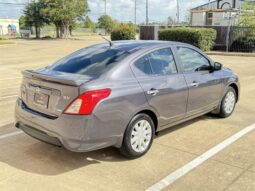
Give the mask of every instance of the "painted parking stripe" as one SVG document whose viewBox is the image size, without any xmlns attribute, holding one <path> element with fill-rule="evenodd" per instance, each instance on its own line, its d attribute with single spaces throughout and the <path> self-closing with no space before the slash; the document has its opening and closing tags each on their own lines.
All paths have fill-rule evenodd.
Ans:
<svg viewBox="0 0 255 191">
<path fill-rule="evenodd" d="M 19 95 L 11 95 L 7 96 L 4 96 L 0 97 L 0 101 L 1 100 L 9 98 L 16 97 Z"/>
<path fill-rule="evenodd" d="M 0 135 L 0 140 L 3 139 L 7 138 L 18 135 L 24 133 L 21 131 L 16 131 L 14 132 L 2 135 Z"/>
<path fill-rule="evenodd" d="M 163 189 L 170 185 L 177 180 L 198 166 L 219 152 L 242 137 L 243 136 L 252 131 L 255 129 L 255 123 L 250 126 L 247 127 L 235 134 L 230 137 L 204 153 L 185 165 L 178 169 L 161 180 L 146 190 L 149 191 L 158 191 Z"/>
<path fill-rule="evenodd" d="M 16 77 L 14 78 L 4 78 L 0 79 L 0 81 L 11 80 L 22 79 L 22 77 Z"/>
</svg>

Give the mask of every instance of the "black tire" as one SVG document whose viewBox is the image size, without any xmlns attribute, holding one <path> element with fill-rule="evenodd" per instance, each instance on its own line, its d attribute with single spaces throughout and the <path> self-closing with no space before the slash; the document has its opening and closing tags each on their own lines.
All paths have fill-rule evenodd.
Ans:
<svg viewBox="0 0 255 191">
<path fill-rule="evenodd" d="M 237 97 L 235 90 L 231 87 L 228 87 L 228 88 L 223 98 L 222 99 L 220 107 L 220 111 L 218 115 L 218 116 L 222 118 L 226 118 L 230 116 L 233 112 L 235 108 Z M 231 112 L 227 112 L 225 107 L 224 104 L 226 100 L 226 98 L 229 92 L 232 92 L 234 95 L 235 100 L 234 102 L 234 106 Z"/>
<path fill-rule="evenodd" d="M 138 158 L 146 154 L 150 148 L 152 144 L 154 138 L 155 132 L 155 126 L 153 121 L 150 116 L 146 115 L 148 114 L 141 113 L 139 114 L 138 114 L 132 118 L 127 127 L 123 138 L 123 142 L 121 147 L 120 150 L 121 154 L 130 159 L 133 159 Z M 150 124 L 151 130 L 151 138 L 147 147 L 146 150 L 142 151 L 143 152 L 138 152 L 133 149 L 131 145 L 132 130 L 133 130 L 135 124 L 139 122 L 141 120 L 145 120 Z"/>
</svg>

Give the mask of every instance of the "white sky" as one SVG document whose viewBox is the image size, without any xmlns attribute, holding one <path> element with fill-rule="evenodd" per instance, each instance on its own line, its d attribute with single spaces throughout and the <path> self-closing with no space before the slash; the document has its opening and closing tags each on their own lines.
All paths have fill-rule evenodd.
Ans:
<svg viewBox="0 0 255 191">
<path fill-rule="evenodd" d="M 149 4 L 149 21 L 166 21 L 167 17 L 170 16 L 173 18 L 176 18 L 176 0 L 148 0 Z M 107 0 L 107 12 L 110 16 L 123 22 L 134 21 L 134 0 Z M 0 16 L 2 18 L 6 17 L 13 18 L 18 18 L 21 16 L 24 5 L 21 4 L 30 1 L 28 0 L 0 0 Z M 209 2 L 209 0 L 195 0 L 191 1 L 187 0 L 179 0 L 180 4 L 180 14 L 181 20 L 185 20 L 185 19 L 189 13 L 188 10 L 199 5 Z M 89 15 L 95 22 L 100 15 L 104 14 L 104 0 L 88 0 L 89 7 L 91 11 L 90 11 Z M 137 0 L 137 22 L 140 23 L 145 22 L 146 0 Z M 2 3 L 14 3 L 12 4 L 1 4 Z"/>
</svg>

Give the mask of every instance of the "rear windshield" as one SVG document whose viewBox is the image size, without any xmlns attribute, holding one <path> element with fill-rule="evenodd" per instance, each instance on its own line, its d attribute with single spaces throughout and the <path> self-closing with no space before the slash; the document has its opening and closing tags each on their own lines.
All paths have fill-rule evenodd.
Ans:
<svg viewBox="0 0 255 191">
<path fill-rule="evenodd" d="M 108 47 L 102 47 L 98 48 L 93 47 L 95 48 L 86 48 L 78 51 L 60 60 L 48 68 L 49 69 L 56 71 L 68 73 L 72 73 L 93 76 L 99 76 L 104 73 L 106 72 L 123 59 L 129 54 L 126 50 L 116 49 Z"/>
</svg>

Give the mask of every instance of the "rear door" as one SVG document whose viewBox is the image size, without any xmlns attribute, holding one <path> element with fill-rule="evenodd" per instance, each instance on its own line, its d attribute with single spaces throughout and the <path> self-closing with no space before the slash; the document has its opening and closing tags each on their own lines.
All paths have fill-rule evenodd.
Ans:
<svg viewBox="0 0 255 191">
<path fill-rule="evenodd" d="M 167 47 L 167 48 L 158 49 L 151 52 L 137 59 L 132 66 L 132 68 L 135 74 L 137 79 L 144 91 L 149 104 L 152 107 L 158 112 L 160 120 L 160 125 L 166 125 L 172 122 L 183 118 L 186 112 L 186 105 L 188 93 L 187 86 L 184 77 L 180 72 L 179 74 L 171 48 Z"/>
<path fill-rule="evenodd" d="M 217 72 L 212 72 L 212 67 L 210 61 L 198 51 L 189 47 L 178 46 L 176 51 L 178 55 L 180 64 L 182 67 L 183 72 L 189 88 L 189 96 L 187 110 L 187 115 L 191 115 L 199 113 L 211 108 L 215 107 L 219 103 L 221 92 L 222 84 Z"/>
</svg>

